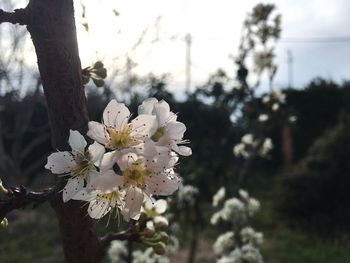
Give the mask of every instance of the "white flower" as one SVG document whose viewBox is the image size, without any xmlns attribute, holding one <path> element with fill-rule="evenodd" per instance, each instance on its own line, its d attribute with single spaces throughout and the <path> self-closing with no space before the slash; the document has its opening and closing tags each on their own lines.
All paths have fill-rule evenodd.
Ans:
<svg viewBox="0 0 350 263">
<path fill-rule="evenodd" d="M 254 263 L 263 263 L 263 259 L 258 249 L 250 244 L 246 244 L 241 248 L 243 262 Z"/>
<path fill-rule="evenodd" d="M 259 122 L 266 122 L 269 118 L 270 117 L 266 114 L 260 114 L 258 118 Z"/>
<path fill-rule="evenodd" d="M 265 138 L 265 139 L 261 147 L 259 152 L 262 157 L 266 156 L 273 148 L 273 143 L 271 139 L 272 138 Z"/>
<path fill-rule="evenodd" d="M 126 190 L 126 204 L 124 209 L 122 212 L 125 219 L 132 218 L 137 219 L 140 214 L 141 206 L 144 199 L 144 194 L 149 196 L 154 195 L 160 195 L 165 196 L 170 195 L 177 190 L 181 182 L 180 178 L 174 173 L 173 169 L 169 166 L 173 165 L 170 155 L 160 154 L 148 159 L 143 156 L 139 156 L 134 153 L 130 153 L 122 156 L 117 162 L 123 174 L 121 186 Z"/>
<path fill-rule="evenodd" d="M 270 101 L 270 96 L 269 95 L 265 95 L 264 97 L 263 95 L 262 101 L 265 105 L 266 104 Z"/>
<path fill-rule="evenodd" d="M 249 198 L 249 193 L 246 191 L 242 189 L 238 189 L 240 190 L 238 192 L 240 197 L 244 200 L 248 200 Z"/>
<path fill-rule="evenodd" d="M 120 186 L 123 182 L 122 176 L 117 175 L 113 170 L 109 170 L 98 176 L 94 183 L 94 190 L 88 192 L 85 190 L 80 191 L 73 199 L 88 201 L 89 202 L 88 213 L 90 217 L 96 219 L 100 219 L 113 209 L 116 209 L 116 213 L 118 213 L 118 209 L 122 210 L 125 205 L 125 191 L 121 190 Z"/>
<path fill-rule="evenodd" d="M 213 197 L 213 200 L 212 205 L 215 207 L 219 205 L 223 200 L 225 197 L 226 191 L 225 187 L 221 187 Z"/>
<path fill-rule="evenodd" d="M 148 198 L 144 203 L 141 209 L 142 212 L 146 214 L 148 218 L 152 219 L 155 225 L 158 226 L 168 226 L 168 220 L 164 217 L 160 215 L 166 211 L 167 207 L 167 203 L 165 199 L 160 199 L 154 202 L 151 198 Z M 148 222 L 153 222 L 151 221 L 150 221 Z"/>
<path fill-rule="evenodd" d="M 253 228 L 249 227 L 246 227 L 242 229 L 240 233 L 242 240 L 245 243 L 250 243 L 254 245 L 261 245 L 263 242 L 263 234 L 259 232 L 255 232 Z"/>
<path fill-rule="evenodd" d="M 227 253 L 233 249 L 235 244 L 234 239 L 234 233 L 231 231 L 220 235 L 215 242 L 213 246 L 214 251 L 216 255 L 221 255 Z"/>
<path fill-rule="evenodd" d="M 127 257 L 127 253 L 126 242 L 124 241 L 115 240 L 111 242 L 111 245 L 109 249 L 108 250 L 108 255 L 112 263 L 116 263 L 123 262 L 123 260 Z"/>
<path fill-rule="evenodd" d="M 223 209 L 219 212 L 221 213 L 221 217 L 224 221 L 231 222 L 240 222 L 245 220 L 246 218 L 245 210 L 245 206 L 243 202 L 236 198 L 231 198 L 227 200 L 226 199 Z"/>
<path fill-rule="evenodd" d="M 182 123 L 177 121 L 177 115 L 170 111 L 169 104 L 163 100 L 159 101 L 155 98 L 151 98 L 146 100 L 140 105 L 138 109 L 138 113 L 141 114 L 154 115 L 156 118 L 156 128 L 153 134 L 151 134 L 151 139 L 159 146 L 165 146 L 173 150 L 179 154 L 184 156 L 188 156 L 192 154 L 191 148 L 184 146 L 179 146 L 179 144 L 186 143 L 183 139 L 184 134 L 186 130 L 186 126 Z"/>
<path fill-rule="evenodd" d="M 273 89 L 271 95 L 277 102 L 281 103 L 285 103 L 286 96 L 281 90 L 277 89 Z"/>
<path fill-rule="evenodd" d="M 155 116 L 147 115 L 143 114 L 138 116 L 129 123 L 130 113 L 128 109 L 123 103 L 119 103 L 115 100 L 111 100 L 103 112 L 103 124 L 93 121 L 88 122 L 89 130 L 87 135 L 98 142 L 104 145 L 108 150 L 116 150 L 133 149 L 138 150 L 141 144 L 152 134 L 153 134 L 156 128 L 156 121 Z"/>
<path fill-rule="evenodd" d="M 178 192 L 177 194 L 177 198 L 180 206 L 188 205 L 190 206 L 194 206 L 196 199 L 197 195 L 198 197 L 199 192 L 198 188 L 195 187 L 191 185 L 184 185 L 180 187 Z"/>
<path fill-rule="evenodd" d="M 213 225 L 217 225 L 220 221 L 221 217 L 221 213 L 220 212 L 216 212 L 211 216 L 210 223 Z"/>
<path fill-rule="evenodd" d="M 272 110 L 275 111 L 277 111 L 278 110 L 280 106 L 279 103 L 274 103 L 272 106 Z"/>
<path fill-rule="evenodd" d="M 242 143 L 250 145 L 253 144 L 254 140 L 253 135 L 251 134 L 245 134 L 241 139 L 241 141 Z"/>
<path fill-rule="evenodd" d="M 136 249 L 133 253 L 133 263 L 168 263 L 171 261 L 165 256 L 163 256 L 155 254 L 152 248 L 147 248 L 145 251 L 137 250 Z"/>
<path fill-rule="evenodd" d="M 249 158 L 250 154 L 247 150 L 246 148 L 246 144 L 242 143 L 238 143 L 240 144 L 235 145 L 233 149 L 233 152 L 236 157 L 242 156 L 244 158 Z"/>
<path fill-rule="evenodd" d="M 63 190 L 63 201 L 66 202 L 74 197 L 85 186 L 90 189 L 92 187 L 92 183 L 96 177 L 98 173 L 94 164 L 98 164 L 104 152 L 104 147 L 96 142 L 91 145 L 86 150 L 87 143 L 83 136 L 77 131 L 70 130 L 69 144 L 72 150 L 71 152 L 66 151 L 53 153 L 49 156 L 45 168 L 51 170 L 52 173 L 57 174 L 67 174 L 71 177 L 68 180 L 66 185 Z"/>
<path fill-rule="evenodd" d="M 236 248 L 229 254 L 225 256 L 224 256 L 217 260 L 217 263 L 243 263 L 241 258 L 242 256 L 241 250 L 238 248 Z"/>
<path fill-rule="evenodd" d="M 289 117 L 289 122 L 292 123 L 296 122 L 297 121 L 297 117 L 293 115 Z"/>
<path fill-rule="evenodd" d="M 253 198 L 250 198 L 247 205 L 248 212 L 250 216 L 251 216 L 257 212 L 260 208 L 260 202 L 257 200 Z"/>
</svg>

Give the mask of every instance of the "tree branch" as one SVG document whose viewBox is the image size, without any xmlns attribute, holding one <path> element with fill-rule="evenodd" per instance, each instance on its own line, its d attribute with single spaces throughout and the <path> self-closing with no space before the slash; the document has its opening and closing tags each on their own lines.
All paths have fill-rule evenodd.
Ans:
<svg viewBox="0 0 350 263">
<path fill-rule="evenodd" d="M 26 25 L 26 10 L 24 9 L 15 9 L 14 12 L 7 12 L 0 9 L 0 24 L 6 22 L 8 22 L 14 24 Z"/>
<path fill-rule="evenodd" d="M 5 195 L 9 198 L 5 199 L 0 199 L 0 223 L 5 216 L 13 210 L 23 208 L 31 204 L 35 207 L 53 198 L 57 191 L 55 187 L 44 190 L 40 192 L 31 191 L 27 190 L 23 185 L 19 187 L 15 187 L 8 189 L 8 193 Z"/>
</svg>

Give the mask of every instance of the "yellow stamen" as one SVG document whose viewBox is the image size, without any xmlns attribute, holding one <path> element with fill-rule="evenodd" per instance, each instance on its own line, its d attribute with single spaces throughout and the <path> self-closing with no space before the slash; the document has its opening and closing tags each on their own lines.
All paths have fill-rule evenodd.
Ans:
<svg viewBox="0 0 350 263">
<path fill-rule="evenodd" d="M 134 139 L 131 135 L 131 127 L 127 125 L 122 129 L 124 130 L 119 131 L 112 128 L 107 128 L 107 131 L 110 137 L 110 141 L 109 142 L 106 146 L 106 148 L 113 150 L 118 149 L 134 146 L 140 143 L 138 140 Z"/>
<path fill-rule="evenodd" d="M 95 166 L 90 162 L 90 155 L 88 151 L 85 151 L 84 155 L 80 153 L 76 154 L 74 157 L 75 163 L 76 161 L 76 165 L 71 171 L 71 176 L 79 176 L 83 177 L 87 176 L 90 171 L 96 170 Z"/>
<path fill-rule="evenodd" d="M 152 140 L 156 142 L 158 142 L 161 137 L 165 134 L 165 127 L 160 127 L 151 137 Z"/>
<path fill-rule="evenodd" d="M 145 176 L 150 174 L 150 173 L 142 164 L 142 160 L 138 159 L 140 160 L 135 161 L 130 167 L 123 171 L 123 175 L 125 179 L 125 183 L 126 187 L 129 186 L 134 186 L 138 187 L 142 189 L 145 187 Z"/>
</svg>

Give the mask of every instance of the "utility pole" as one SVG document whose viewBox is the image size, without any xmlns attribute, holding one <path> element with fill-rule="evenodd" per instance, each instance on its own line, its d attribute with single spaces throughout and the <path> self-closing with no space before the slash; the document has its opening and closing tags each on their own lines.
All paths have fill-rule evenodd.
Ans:
<svg viewBox="0 0 350 263">
<path fill-rule="evenodd" d="M 292 88 L 293 84 L 293 61 L 294 63 L 292 52 L 289 48 L 287 51 L 287 56 L 288 72 L 288 88 Z"/>
<path fill-rule="evenodd" d="M 191 84 L 191 51 L 192 37 L 189 33 L 185 35 L 186 49 L 186 92 L 188 93 L 190 92 Z"/>
</svg>

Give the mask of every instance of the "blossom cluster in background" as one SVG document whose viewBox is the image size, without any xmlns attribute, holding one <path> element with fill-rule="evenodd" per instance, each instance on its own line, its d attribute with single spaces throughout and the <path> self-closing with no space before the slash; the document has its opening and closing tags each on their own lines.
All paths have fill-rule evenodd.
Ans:
<svg viewBox="0 0 350 263">
<path fill-rule="evenodd" d="M 226 192 L 225 188 L 223 186 L 213 197 L 213 206 L 217 207 L 221 206 L 221 209 L 213 214 L 211 218 L 211 225 L 219 226 L 221 223 L 227 226 L 230 226 L 231 230 L 227 231 L 218 236 L 213 246 L 214 251 L 217 257 L 217 263 L 241 263 L 245 262 L 254 263 L 262 263 L 263 260 L 258 247 L 263 243 L 263 234 L 255 231 L 252 227 L 249 226 L 249 219 L 256 214 L 260 207 L 259 201 L 249 196 L 248 192 L 240 189 L 238 198 L 234 197 L 225 200 Z"/>
<path fill-rule="evenodd" d="M 95 142 L 88 146 L 83 136 L 77 131 L 70 130 L 69 143 L 71 151 L 60 151 L 51 154 L 45 167 L 55 174 L 68 177 L 67 183 L 63 190 L 63 201 L 66 202 L 72 199 L 85 201 L 89 202 L 88 212 L 90 217 L 98 219 L 115 210 L 118 215 L 119 209 L 125 220 L 139 219 L 141 211 L 142 204 L 154 196 L 167 196 L 173 194 L 180 186 L 181 180 L 174 170 L 179 155 L 188 156 L 192 154 L 191 149 L 183 144 L 188 142 L 182 139 L 186 130 L 185 125 L 177 120 L 177 115 L 170 111 L 168 103 L 151 98 L 144 101 L 138 108 L 138 116 L 132 119 L 130 112 L 124 104 L 113 100 L 107 105 L 103 113 L 102 123 L 90 121 L 87 135 Z"/>
<path fill-rule="evenodd" d="M 241 142 L 235 145 L 233 149 L 234 155 L 237 157 L 242 157 L 246 159 L 247 159 L 253 155 L 251 154 L 256 154 L 260 156 L 261 157 L 267 157 L 269 153 L 273 148 L 273 143 L 271 139 L 272 138 L 257 139 L 256 140 L 252 134 L 246 134 L 241 138 Z"/>
</svg>

